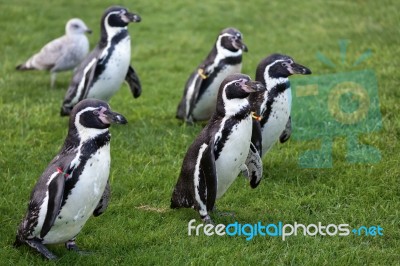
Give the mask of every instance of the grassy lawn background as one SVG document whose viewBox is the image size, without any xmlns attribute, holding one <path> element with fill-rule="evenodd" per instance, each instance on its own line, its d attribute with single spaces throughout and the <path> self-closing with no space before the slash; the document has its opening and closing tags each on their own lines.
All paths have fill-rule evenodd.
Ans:
<svg viewBox="0 0 400 266">
<path fill-rule="evenodd" d="M 400 4 L 395 1 L 241 1 L 156 1 L 138 0 L 117 3 L 141 15 L 143 21 L 129 26 L 132 42 L 132 63 L 142 80 L 143 94 L 134 101 L 126 84 L 110 101 L 111 107 L 127 117 L 129 125 L 112 128 L 112 166 L 111 170 L 112 200 L 106 213 L 98 218 L 91 218 L 76 239 L 81 248 L 95 251 L 94 255 L 82 256 L 65 250 L 62 244 L 49 247 L 60 259 L 59 264 L 99 265 L 104 264 L 169 264 L 174 265 L 191 264 L 347 265 L 387 265 L 400 263 L 400 216 L 399 147 L 398 140 L 400 133 L 399 100 Z M 334 137 L 333 168 L 319 169 L 300 168 L 298 164 L 299 153 L 319 147 L 320 141 L 290 141 L 283 145 L 277 145 L 264 159 L 264 181 L 253 191 L 246 180 L 240 176 L 217 205 L 220 211 L 234 211 L 235 217 L 213 216 L 216 223 L 273 223 L 277 222 L 311 224 L 349 223 L 352 227 L 379 225 L 384 229 L 384 236 L 292 236 L 285 241 L 272 237 L 258 237 L 246 242 L 245 237 L 187 236 L 187 222 L 199 216 L 194 210 L 169 210 L 169 201 L 186 150 L 203 125 L 185 126 L 175 119 L 175 112 L 188 76 L 208 53 L 219 31 L 229 25 L 240 29 L 250 52 L 243 55 L 243 72 L 254 78 L 256 66 L 261 59 L 274 52 L 291 55 L 297 61 L 312 69 L 314 75 L 372 69 L 377 77 L 382 125 L 381 131 L 361 135 L 361 141 L 380 149 L 382 160 L 373 164 L 351 164 L 346 161 L 346 137 Z M 58 74 L 55 90 L 50 88 L 50 74 L 43 72 L 18 72 L 13 69 L 50 40 L 63 34 L 66 21 L 72 17 L 81 17 L 94 32 L 89 38 L 93 48 L 99 37 L 99 21 L 104 9 L 115 3 L 108 1 L 60 1 L 56 3 L 21 0 L 10 1 L 0 0 L 1 47 L 0 60 L 0 230 L 0 263 L 22 265 L 43 263 L 42 258 L 25 248 L 15 249 L 11 246 L 17 226 L 25 212 L 31 190 L 37 179 L 63 143 L 67 130 L 67 119 L 59 117 L 59 110 L 72 73 Z M 338 41 L 344 39 L 349 40 L 346 62 L 342 65 Z M 316 58 L 318 51 L 338 65 L 336 69 L 330 68 Z M 373 55 L 355 68 L 352 63 L 369 48 Z"/>
</svg>

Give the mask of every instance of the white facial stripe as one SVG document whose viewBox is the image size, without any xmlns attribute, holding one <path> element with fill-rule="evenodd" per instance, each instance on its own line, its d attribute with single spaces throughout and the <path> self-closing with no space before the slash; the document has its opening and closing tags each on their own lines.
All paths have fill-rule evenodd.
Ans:
<svg viewBox="0 0 400 266">
<path fill-rule="evenodd" d="M 218 52 L 217 57 L 218 59 L 218 55 L 220 55 L 221 53 L 222 58 L 229 57 L 233 57 L 238 56 L 242 54 L 242 50 L 240 48 L 238 51 L 234 52 L 224 48 L 223 46 L 222 48 L 221 42 L 222 38 L 228 36 L 233 36 L 230 34 L 227 33 L 220 35 L 217 40 L 216 44 L 217 52 Z"/>
<path fill-rule="evenodd" d="M 106 30 L 108 39 L 107 39 L 109 44 L 111 40 L 115 35 L 116 35 L 123 30 L 127 30 L 127 26 L 123 27 L 113 27 L 108 24 L 108 20 L 111 15 L 116 14 L 120 14 L 119 10 L 114 12 L 112 12 L 107 15 L 104 21 L 104 26 Z M 107 49 L 108 48 L 104 49 L 107 50 Z"/>
<path fill-rule="evenodd" d="M 113 14 L 119 14 L 119 12 L 117 10 L 116 12 L 112 12 L 108 14 L 104 21 L 105 25 L 104 26 L 106 30 L 107 34 L 107 45 L 103 50 L 102 54 L 100 55 L 99 60 L 100 60 L 106 57 L 108 53 L 109 47 L 110 47 L 112 38 L 119 33 L 124 30 L 127 30 L 127 26 L 123 27 L 111 27 L 108 23 L 109 16 Z M 130 38 L 129 34 L 125 37 L 129 40 L 130 40 Z"/>
<path fill-rule="evenodd" d="M 225 86 L 225 88 L 237 82 L 239 83 L 243 83 L 244 79 L 240 79 L 238 80 L 234 80 L 230 82 L 228 82 Z"/>
<path fill-rule="evenodd" d="M 97 110 L 96 109 L 98 108 L 92 107 L 88 107 L 76 113 L 74 124 L 77 129 L 80 140 L 80 145 L 86 141 L 108 131 L 108 129 L 85 128 L 81 123 L 80 125 L 80 117 L 84 112 Z"/>
<path fill-rule="evenodd" d="M 248 80 L 244 78 L 240 78 L 242 79 L 234 80 L 232 81 L 227 83 L 225 86 L 225 88 L 235 83 L 240 83 L 241 86 L 245 85 L 245 84 Z"/>
<path fill-rule="evenodd" d="M 248 99 L 246 98 L 241 99 L 237 98 L 232 99 L 228 99 L 226 95 L 226 89 L 228 86 L 237 82 L 242 83 L 246 80 L 244 79 L 238 79 L 240 80 L 235 80 L 227 83 L 224 88 L 222 97 L 223 97 L 224 106 L 225 112 L 225 117 L 229 117 L 233 116 L 239 111 L 249 105 Z"/>
<path fill-rule="evenodd" d="M 265 114 L 264 113 L 266 110 L 266 103 L 268 99 L 268 95 L 270 90 L 274 87 L 279 84 L 286 83 L 288 80 L 288 78 L 281 77 L 279 78 L 273 78 L 269 76 L 269 70 L 274 64 L 278 62 L 283 62 L 287 60 L 277 60 L 272 63 L 265 68 L 264 75 L 266 91 L 264 93 L 264 99 L 261 105 L 261 114 Z"/>
<path fill-rule="evenodd" d="M 267 89 L 266 93 L 278 84 L 283 83 L 287 83 L 285 82 L 289 79 L 287 78 L 282 77 L 278 78 L 273 78 L 269 76 L 269 69 L 274 65 L 279 62 L 283 62 L 287 60 L 276 60 L 265 68 L 264 74 L 264 78 L 266 83 L 266 89 Z"/>
<path fill-rule="evenodd" d="M 233 57 L 242 55 L 242 51 L 240 48 L 238 51 L 234 52 L 231 51 L 222 47 L 221 42 L 222 37 L 227 36 L 232 36 L 231 34 L 225 33 L 221 35 L 220 35 L 217 40 L 216 43 L 217 54 L 213 64 L 208 67 L 207 66 L 206 72 L 210 73 L 214 72 L 214 69 L 219 65 L 220 61 L 226 58 L 227 57 Z"/>
</svg>

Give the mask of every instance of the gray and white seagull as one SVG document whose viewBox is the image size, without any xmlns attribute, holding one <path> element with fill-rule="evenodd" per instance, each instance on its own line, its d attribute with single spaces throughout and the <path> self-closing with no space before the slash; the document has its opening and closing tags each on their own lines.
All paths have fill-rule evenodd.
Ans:
<svg viewBox="0 0 400 266">
<path fill-rule="evenodd" d="M 56 78 L 56 73 L 62 71 L 73 70 L 85 57 L 89 51 L 89 42 L 85 34 L 92 32 L 80 18 L 72 18 L 66 23 L 65 30 L 65 35 L 51 41 L 42 47 L 40 51 L 29 58 L 25 63 L 21 64 L 16 67 L 17 70 L 49 70 L 51 74 L 51 86 L 53 89 Z"/>
</svg>

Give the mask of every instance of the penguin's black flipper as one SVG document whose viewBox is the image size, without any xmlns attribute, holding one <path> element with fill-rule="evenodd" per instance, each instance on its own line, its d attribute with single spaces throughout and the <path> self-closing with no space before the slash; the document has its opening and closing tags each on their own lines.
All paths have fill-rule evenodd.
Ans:
<svg viewBox="0 0 400 266">
<path fill-rule="evenodd" d="M 289 116 L 289 118 L 287 122 L 286 126 L 283 132 L 282 133 L 279 138 L 280 142 L 280 143 L 284 143 L 285 142 L 290 138 L 292 130 L 291 125 L 291 116 Z"/>
<path fill-rule="evenodd" d="M 94 57 L 93 51 L 80 65 L 78 69 L 74 73 L 72 80 L 65 95 L 61 109 L 60 116 L 68 116 L 72 110 L 75 104 L 70 104 L 73 102 L 74 98 L 78 98 L 78 102 L 86 97 L 93 79 L 96 68 L 97 63 L 99 58 Z"/>
<path fill-rule="evenodd" d="M 104 191 L 102 196 L 98 204 L 93 213 L 94 216 L 96 217 L 100 215 L 105 211 L 108 206 L 109 201 L 111 196 L 111 190 L 109 182 L 109 180 L 108 180 Z"/>
<path fill-rule="evenodd" d="M 142 90 L 141 88 L 141 84 L 139 78 L 136 73 L 132 66 L 129 66 L 127 74 L 125 78 L 126 83 L 127 82 L 134 97 L 134 98 L 138 98 L 141 94 Z"/>
<path fill-rule="evenodd" d="M 80 96 L 79 101 L 83 100 L 83 99 L 87 98 L 88 92 L 89 94 L 89 89 L 92 85 L 93 81 L 96 71 L 100 71 L 98 70 L 103 67 L 101 63 L 102 59 L 100 57 L 100 59 L 96 57 L 91 61 L 90 66 L 87 66 L 88 69 L 87 72 L 84 72 L 84 77 L 82 81 L 83 82 L 84 82 L 83 86 L 83 90 Z"/>
<path fill-rule="evenodd" d="M 203 63 L 199 65 L 197 69 L 190 75 L 185 85 L 184 94 L 178 106 L 177 111 L 176 118 L 181 119 L 188 123 L 193 123 L 192 113 L 195 106 L 204 83 L 207 79 L 214 71 L 212 67 L 213 61 L 210 54 Z"/>
<path fill-rule="evenodd" d="M 203 80 L 203 79 L 200 74 L 196 71 L 191 74 L 191 75 L 187 81 L 185 86 L 185 90 L 184 95 L 181 100 L 179 104 L 177 109 L 176 118 L 184 120 L 185 122 L 192 123 L 192 112 L 198 97 Z"/>
<path fill-rule="evenodd" d="M 252 133 L 251 142 L 257 150 L 261 157 L 262 151 L 262 132 L 260 122 L 255 119 L 253 119 L 252 128 Z"/>
<path fill-rule="evenodd" d="M 48 203 L 46 216 L 40 233 L 40 238 L 43 238 L 49 231 L 53 225 L 56 218 L 59 213 L 63 198 L 65 183 L 65 174 L 59 171 L 57 175 L 50 181 L 48 188 Z"/>
</svg>

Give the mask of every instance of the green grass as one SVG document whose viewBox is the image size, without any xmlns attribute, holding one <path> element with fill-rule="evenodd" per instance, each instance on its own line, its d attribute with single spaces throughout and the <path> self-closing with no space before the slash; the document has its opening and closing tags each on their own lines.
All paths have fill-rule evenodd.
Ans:
<svg viewBox="0 0 400 266">
<path fill-rule="evenodd" d="M 112 166 L 111 170 L 112 200 L 106 213 L 98 218 L 91 218 L 77 238 L 80 248 L 96 251 L 92 255 L 84 256 L 66 251 L 62 244 L 49 247 L 59 258 L 60 265 L 166 265 L 230 265 L 234 264 L 301 265 L 400 265 L 399 201 L 400 197 L 399 144 L 400 134 L 398 72 L 400 5 L 395 1 L 232 1 L 126 1 L 118 2 L 142 15 L 142 22 L 130 26 L 132 42 L 132 62 L 142 81 L 143 95 L 134 101 L 126 85 L 110 101 L 112 108 L 128 117 L 129 125 L 112 128 Z M 311 237 L 302 235 L 289 237 L 286 241 L 272 237 L 258 237 L 246 242 L 245 237 L 187 236 L 187 222 L 199 215 L 193 210 L 169 210 L 170 194 L 178 176 L 184 154 L 203 125 L 185 126 L 175 119 L 175 113 L 187 76 L 208 53 L 219 31 L 230 25 L 241 30 L 250 52 L 243 56 L 243 72 L 253 77 L 258 62 L 270 53 L 279 52 L 290 55 L 313 71 L 313 76 L 372 68 L 377 77 L 382 126 L 378 132 L 361 134 L 362 143 L 372 145 L 381 151 L 382 160 L 373 164 L 351 164 L 346 161 L 346 136 L 334 137 L 332 169 L 310 169 L 298 167 L 298 157 L 305 151 L 318 148 L 320 141 L 300 141 L 292 139 L 284 145 L 276 145 L 264 160 L 264 181 L 253 191 L 241 176 L 216 204 L 221 211 L 234 211 L 235 217 L 212 216 L 216 223 L 273 223 L 277 222 L 311 224 L 349 223 L 351 227 L 379 225 L 384 229 L 384 236 Z M 71 73 L 58 74 L 56 89 L 50 89 L 50 75 L 43 72 L 18 72 L 13 69 L 50 39 L 63 34 L 65 22 L 71 17 L 81 17 L 94 32 L 89 38 L 92 48 L 99 37 L 99 19 L 104 9 L 111 4 L 93 0 L 81 1 L 73 0 L 42 4 L 34 1 L 20 0 L 10 1 L 0 0 L 0 33 L 0 181 L 0 264 L 27 265 L 44 263 L 42 258 L 27 248 L 16 249 L 12 247 L 16 229 L 26 209 L 31 190 L 37 179 L 63 143 L 67 129 L 67 119 L 59 118 L 59 110 Z M 338 43 L 342 39 L 349 40 L 346 63 L 342 65 Z M 373 56 L 355 68 L 351 65 L 366 49 L 371 49 Z M 339 67 L 333 70 L 316 59 L 317 52 L 323 53 Z"/>
</svg>

